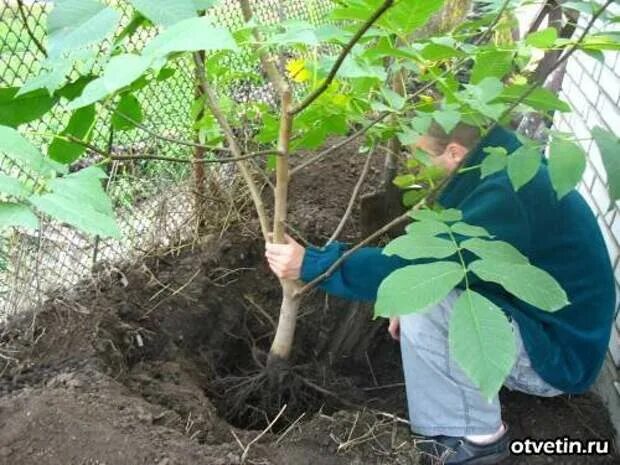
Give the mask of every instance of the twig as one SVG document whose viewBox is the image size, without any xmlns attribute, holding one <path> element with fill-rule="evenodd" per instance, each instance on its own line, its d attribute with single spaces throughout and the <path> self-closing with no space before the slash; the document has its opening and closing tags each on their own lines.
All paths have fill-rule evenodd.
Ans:
<svg viewBox="0 0 620 465">
<path fill-rule="evenodd" d="M 216 146 L 206 145 L 187 140 L 179 139 L 162 135 L 135 120 L 128 115 L 120 111 L 116 108 L 112 108 L 109 104 L 105 103 L 104 106 L 137 128 L 158 139 L 175 144 L 204 149 L 213 152 L 231 152 L 230 148 Z"/>
<path fill-rule="evenodd" d="M 360 137 L 366 133 L 370 129 L 377 124 L 385 119 L 390 113 L 388 112 L 384 112 L 360 129 L 342 141 L 324 150 L 295 167 L 291 169 L 290 174 L 292 176 L 309 165 L 329 155 Z"/>
<path fill-rule="evenodd" d="M 289 91 L 289 86 L 274 64 L 274 58 L 266 50 L 254 45 L 254 50 L 258 55 L 263 69 L 267 75 L 268 78 L 281 97 Z M 253 16 L 253 12 L 248 0 L 239 0 L 245 22 L 250 22 Z M 252 31 L 257 43 L 262 43 L 263 39 L 262 35 L 256 26 Z"/>
<path fill-rule="evenodd" d="M 491 23 L 482 35 L 476 40 L 474 42 L 475 45 L 479 45 L 485 41 L 492 33 L 494 28 L 499 22 L 504 13 L 510 4 L 511 0 L 505 0 L 497 14 Z"/>
<path fill-rule="evenodd" d="M 196 164 L 196 163 L 219 164 L 223 164 L 256 158 L 261 156 L 273 154 L 277 156 L 282 155 L 276 150 L 264 150 L 253 152 L 237 157 L 230 157 L 214 159 L 187 159 L 162 156 L 140 155 L 119 156 L 111 155 L 106 151 L 90 143 L 70 134 L 63 135 L 57 134 L 53 137 L 80 145 L 102 156 L 107 160 L 118 161 L 127 161 L 146 160 L 163 161 L 177 163 Z"/>
<path fill-rule="evenodd" d="M 394 0 L 385 0 L 383 3 L 363 25 L 350 40 L 340 53 L 325 80 L 309 95 L 298 105 L 291 110 L 291 114 L 295 115 L 301 112 L 316 100 L 329 87 L 346 58 L 356 44 L 373 24 L 394 4 Z"/>
<path fill-rule="evenodd" d="M 280 155 L 277 151 L 269 150 L 262 150 L 237 157 L 231 157 L 215 159 L 196 158 L 192 159 L 182 159 L 173 157 L 144 155 L 134 156 L 109 156 L 108 159 L 118 161 L 147 160 L 164 161 L 177 163 L 196 164 L 204 163 L 209 164 L 222 164 L 229 163 L 256 158 L 261 156 L 274 154 L 278 156 Z"/>
<path fill-rule="evenodd" d="M 251 441 L 245 447 L 241 457 L 241 464 L 245 463 L 247 456 L 252 445 L 253 445 L 263 437 L 273 426 L 278 420 L 287 408 L 286 403 L 281 409 L 277 415 L 266 428 Z"/>
<path fill-rule="evenodd" d="M 403 387 L 406 385 L 403 383 L 391 383 L 393 384 L 379 385 L 370 387 L 362 388 L 362 390 L 367 391 L 371 391 L 378 390 L 395 388 L 399 387 Z"/>
<path fill-rule="evenodd" d="M 199 268 L 189 279 L 188 281 L 169 295 L 165 297 L 156 304 L 142 315 L 140 319 L 144 319 L 158 307 L 162 303 L 172 297 L 182 292 L 198 275 L 202 271 Z"/>
<path fill-rule="evenodd" d="M 361 173 L 350 198 L 348 205 L 344 214 L 336 229 L 325 245 L 328 246 L 338 238 L 351 215 L 360 191 L 369 170 L 373 156 L 376 151 L 376 147 L 373 148 L 368 155 Z"/>
<path fill-rule="evenodd" d="M 44 46 L 35 35 L 33 30 L 31 30 L 28 24 L 27 17 L 25 13 L 24 8 L 23 0 L 17 0 L 18 8 L 21 17 L 27 34 L 33 42 L 38 50 L 47 58 L 48 54 Z"/>
<path fill-rule="evenodd" d="M 203 72 L 201 74 L 201 86 L 206 99 L 206 103 L 216 119 L 226 138 L 229 146 L 234 156 L 238 157 L 242 156 L 241 148 L 227 119 L 220 107 L 216 95 L 206 79 Z M 264 239 L 267 240 L 270 228 L 266 209 L 262 199 L 261 193 L 251 173 L 249 165 L 243 160 L 236 162 L 243 178 L 250 192 L 259 221 Z M 194 59 L 197 65 L 200 69 L 204 69 L 204 64 L 198 56 L 194 54 Z"/>
<path fill-rule="evenodd" d="M 284 431 L 276 441 L 276 444 L 279 444 L 288 433 L 298 424 L 305 415 L 305 412 L 303 412 L 288 428 Z"/>
<path fill-rule="evenodd" d="M 373 381 L 375 385 L 375 386 L 379 386 L 379 384 L 374 372 L 374 370 L 370 359 L 368 355 L 368 353 L 366 350 L 365 354 L 365 358 L 367 362 Z"/>
</svg>

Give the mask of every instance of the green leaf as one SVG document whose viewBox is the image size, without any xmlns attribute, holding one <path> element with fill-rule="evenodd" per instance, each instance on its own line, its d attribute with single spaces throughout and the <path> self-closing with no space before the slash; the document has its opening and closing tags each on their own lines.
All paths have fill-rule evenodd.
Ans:
<svg viewBox="0 0 620 465">
<path fill-rule="evenodd" d="M 96 112 L 94 104 L 75 111 L 71 117 L 67 126 L 61 133 L 62 137 L 70 135 L 86 142 L 90 139 L 91 130 L 95 122 Z M 80 157 L 85 152 L 86 148 L 83 144 L 70 142 L 61 138 L 55 137 L 48 149 L 48 156 L 59 163 L 68 164 L 72 163 Z"/>
<path fill-rule="evenodd" d="M 450 134 L 453 129 L 457 126 L 461 119 L 461 114 L 459 111 L 452 109 L 445 109 L 447 110 L 436 111 L 433 113 L 433 117 L 438 124 L 442 127 L 447 134 Z"/>
<path fill-rule="evenodd" d="M 409 214 L 412 218 L 420 221 L 424 221 L 429 220 L 443 222 L 456 222 L 462 220 L 462 212 L 456 209 L 447 209 L 440 211 L 436 211 L 428 209 L 421 209 Z"/>
<path fill-rule="evenodd" d="M 18 97 L 40 89 L 45 88 L 50 95 L 64 84 L 74 65 L 74 59 L 59 59 L 49 63 L 42 63 L 43 68 L 38 75 L 29 78 L 19 90 L 15 96 Z"/>
<path fill-rule="evenodd" d="M 488 103 L 495 99 L 502 94 L 504 87 L 502 82 L 496 77 L 489 77 L 487 76 L 478 83 L 474 85 L 470 84 L 465 85 L 471 95 L 480 102 L 484 103 Z"/>
<path fill-rule="evenodd" d="M 479 226 L 471 225 L 467 223 L 463 222 L 459 222 L 450 226 L 451 231 L 455 234 L 471 237 L 491 237 L 490 233 L 484 228 Z"/>
<path fill-rule="evenodd" d="M 47 20 L 48 28 L 48 50 L 50 57 L 55 58 L 78 49 L 100 42 L 117 29 L 121 16 L 119 12 L 95 0 L 56 0 Z"/>
<path fill-rule="evenodd" d="M 22 199 L 26 197 L 30 194 L 30 190 L 22 183 L 17 179 L 13 177 L 0 173 L 0 193 L 9 195 L 17 198 Z"/>
<path fill-rule="evenodd" d="M 557 193 L 559 200 L 570 192 L 578 183 L 581 179 L 586 166 L 586 158 L 583 149 L 575 143 L 556 138 L 551 142 L 549 164 L 549 173 L 552 184 Z"/>
<path fill-rule="evenodd" d="M 512 326 L 501 309 L 485 297 L 478 293 L 467 289 L 459 297 L 454 306 L 449 325 L 449 340 L 450 354 L 487 399 L 491 400 L 497 393 L 510 373 L 516 360 L 516 342 Z"/>
<path fill-rule="evenodd" d="M 499 262 L 502 262 L 518 264 L 525 264 L 529 263 L 529 259 L 509 243 L 503 241 L 495 240 L 491 241 L 478 238 L 472 238 L 460 243 L 460 247 L 467 249 L 477 255 L 481 258 Z"/>
<path fill-rule="evenodd" d="M 449 233 L 450 229 L 447 225 L 441 222 L 432 220 L 428 220 L 424 221 L 416 221 L 409 224 L 405 229 L 408 234 L 413 236 L 417 238 L 418 235 L 427 236 L 436 236 L 436 235 Z"/>
<path fill-rule="evenodd" d="M 44 158 L 40 151 L 14 129 L 4 126 L 0 126 L 0 151 L 21 166 L 47 176 L 55 172 L 66 173 L 66 167 L 51 160 Z"/>
<path fill-rule="evenodd" d="M 38 219 L 36 216 L 27 205 L 16 203 L 0 202 L 0 232 L 8 228 L 8 227 L 17 226 L 33 229 L 37 229 L 39 225 Z"/>
<path fill-rule="evenodd" d="M 551 111 L 570 112 L 571 108 L 568 104 L 560 99 L 552 92 L 542 87 L 538 87 L 524 99 L 523 104 L 527 105 L 535 110 L 544 111 Z M 529 85 L 518 85 L 516 84 L 505 87 L 501 95 L 495 100 L 502 102 L 513 103 L 520 99 L 522 95 L 529 91 Z"/>
<path fill-rule="evenodd" d="M 424 25 L 431 17 L 436 12 L 440 9 L 445 0 L 401 0 L 380 17 L 376 24 L 379 28 L 387 30 L 398 35 L 407 36 L 416 29 Z M 364 22 L 375 12 L 382 2 L 378 0 L 354 0 L 346 2 L 345 6 L 334 9 L 332 15 L 333 19 L 354 20 Z"/>
<path fill-rule="evenodd" d="M 112 116 L 112 124 L 115 130 L 124 131 L 133 129 L 136 127 L 136 123 L 142 123 L 144 119 L 144 116 L 139 102 L 133 94 L 126 94 L 122 96 L 116 109 Z"/>
<path fill-rule="evenodd" d="M 36 120 L 48 112 L 56 102 L 56 99 L 48 94 L 47 90 L 37 90 L 15 97 L 19 90 L 16 86 L 8 88 L 0 88 L 0 124 L 6 126 L 16 128 L 20 125 Z"/>
<path fill-rule="evenodd" d="M 508 159 L 506 149 L 502 147 L 488 147 L 483 150 L 489 154 L 483 160 L 481 164 L 481 178 L 483 179 L 489 176 L 506 168 L 507 163 Z M 499 150 L 492 150 L 494 149 L 501 149 Z"/>
<path fill-rule="evenodd" d="M 426 45 L 425 45 L 421 52 L 421 56 L 426 60 L 433 61 L 445 60 L 445 59 L 457 57 L 461 57 L 465 55 L 465 53 L 453 47 L 446 45 L 432 42 Z"/>
<path fill-rule="evenodd" d="M 508 161 L 507 172 L 510 180 L 516 192 L 518 190 L 530 181 L 537 173 L 541 164 L 541 155 L 540 151 L 537 147 L 527 146 L 524 145 L 520 147 L 508 157 Z"/>
<path fill-rule="evenodd" d="M 558 36 L 557 30 L 552 27 L 548 27 L 548 28 L 530 33 L 525 39 L 526 44 L 538 48 L 543 49 L 552 48 Z"/>
<path fill-rule="evenodd" d="M 388 256 L 397 255 L 403 258 L 410 260 L 421 258 L 445 258 L 457 253 L 457 248 L 453 241 L 426 235 L 422 235 L 415 237 L 408 234 L 400 237 L 393 240 L 385 246 L 382 253 Z"/>
<path fill-rule="evenodd" d="M 128 0 L 134 7 L 138 11 L 155 24 L 166 26 L 170 26 L 180 21 L 197 16 L 196 6 L 192 0 Z"/>
<path fill-rule="evenodd" d="M 282 46 L 294 44 L 299 44 L 314 47 L 319 45 L 320 41 L 317 35 L 316 27 L 310 23 L 305 21 L 292 20 L 284 22 L 281 26 L 285 28 L 284 32 L 273 35 L 265 41 L 266 44 L 273 45 Z"/>
<path fill-rule="evenodd" d="M 65 222 L 84 232 L 105 237 L 120 238 L 120 232 L 116 223 L 111 202 L 101 185 L 101 180 L 107 176 L 100 168 L 91 167 L 55 180 L 48 183 L 53 192 L 40 195 L 32 196 L 29 200 L 37 209 L 57 220 Z"/>
<path fill-rule="evenodd" d="M 397 110 L 401 110 L 404 106 L 406 102 L 406 98 L 388 88 L 383 88 L 381 91 L 389 106 L 393 109 Z"/>
<path fill-rule="evenodd" d="M 477 54 L 475 64 L 472 70 L 470 81 L 473 84 L 477 84 L 487 77 L 493 77 L 501 79 L 511 70 L 513 61 L 514 53 L 513 51 L 498 50 L 493 48 L 493 49 L 484 50 Z"/>
<path fill-rule="evenodd" d="M 113 57 L 106 66 L 102 76 L 86 85 L 80 97 L 72 101 L 69 105 L 69 109 L 78 109 L 96 102 L 113 93 L 131 84 L 145 73 L 151 64 L 152 59 L 133 54 L 121 54 Z"/>
<path fill-rule="evenodd" d="M 463 268 L 459 264 L 452 262 L 436 262 L 428 264 L 407 266 L 398 269 L 389 275 L 380 285 L 375 306 L 375 316 L 388 317 L 422 311 L 444 299 L 453 288 L 461 282 L 465 275 Z"/>
<path fill-rule="evenodd" d="M 472 262 L 469 266 L 469 270 L 476 274 L 480 279 L 501 285 L 504 289 L 523 301 L 544 311 L 553 312 L 561 309 L 569 304 L 566 293 L 555 279 L 545 271 L 527 263 L 514 263 L 497 261 L 487 258 Z"/>
<path fill-rule="evenodd" d="M 237 51 L 238 47 L 232 35 L 227 28 L 217 26 L 213 26 L 208 17 L 196 17 L 179 22 L 171 26 L 157 36 L 147 44 L 143 51 L 143 56 L 158 57 L 164 57 L 172 53 L 181 52 L 190 52 L 204 50 L 228 50 Z"/>
<path fill-rule="evenodd" d="M 609 191 L 610 199 L 614 202 L 620 198 L 620 138 L 608 131 L 598 126 L 592 129 L 592 134 L 595 141 L 599 148 L 604 166 L 607 173 L 607 183 L 609 187 Z"/>
</svg>

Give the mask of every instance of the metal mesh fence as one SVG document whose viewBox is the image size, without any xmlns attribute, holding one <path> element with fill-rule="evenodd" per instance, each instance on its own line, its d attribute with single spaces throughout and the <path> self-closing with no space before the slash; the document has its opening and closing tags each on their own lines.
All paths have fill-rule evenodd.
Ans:
<svg viewBox="0 0 620 465">
<path fill-rule="evenodd" d="M 107 189 L 113 201 L 122 234 L 122 240 L 105 240 L 85 235 L 66 225 L 41 217 L 39 230 L 34 233 L 11 230 L 0 235 L 0 319 L 41 303 L 49 292 L 59 289 L 67 289 L 89 275 L 99 263 L 113 263 L 139 256 L 154 247 L 165 246 L 182 239 L 190 238 L 195 231 L 194 199 L 189 165 L 148 160 L 137 162 L 116 162 L 110 165 Z M 174 61 L 174 73 L 170 78 L 145 87 L 136 94 L 144 115 L 143 126 L 149 130 L 138 128 L 131 131 L 111 134 L 111 115 L 100 111 L 92 139 L 95 146 L 108 146 L 117 154 L 152 154 L 176 157 L 190 157 L 193 148 L 153 138 L 152 133 L 185 140 L 192 140 L 191 108 L 195 89 L 193 64 L 190 56 Z M 0 4 L 0 88 L 18 87 L 39 72 L 44 56 L 38 45 L 46 43 L 46 18 L 55 2 L 40 0 L 3 0 Z M 317 23 L 322 21 L 330 5 L 328 0 L 258 0 L 253 2 L 256 21 L 270 23 L 286 19 L 302 19 Z M 50 134 L 60 133 L 67 124 L 71 113 L 62 104 L 36 122 L 28 124 L 29 138 L 44 149 Z M 221 25 L 235 27 L 243 24 L 240 8 L 235 0 L 221 0 L 211 12 Z M 0 153 L 0 173 L 31 179 L 33 175 Z M 230 67 L 260 76 L 257 64 L 241 53 L 231 59 Z M 127 51 L 140 50 L 157 31 L 151 28 L 140 30 L 132 36 Z M 111 2 L 124 13 L 122 25 L 130 20 L 131 8 L 127 2 L 119 0 Z M 215 177 L 217 170 L 212 169 L 207 174 Z"/>
</svg>

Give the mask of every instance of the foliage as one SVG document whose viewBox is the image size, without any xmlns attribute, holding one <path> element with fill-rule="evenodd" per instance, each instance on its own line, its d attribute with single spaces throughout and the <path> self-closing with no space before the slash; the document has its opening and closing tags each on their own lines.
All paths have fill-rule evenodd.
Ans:
<svg viewBox="0 0 620 465">
<path fill-rule="evenodd" d="M 92 129 L 104 113 L 109 114 L 115 131 L 130 131 L 144 119 L 137 92 L 158 82 L 179 58 L 204 50 L 204 79 L 220 92 L 215 97 L 221 115 L 216 115 L 210 98 L 198 97 L 191 111 L 200 140 L 223 146 L 230 136 L 221 122 L 239 122 L 239 114 L 252 114 L 260 126 L 249 145 L 274 149 L 282 127 L 280 110 L 265 104 L 232 102 L 225 89 L 241 77 L 257 78 L 227 66 L 239 52 L 258 63 L 269 54 L 285 54 L 289 57 L 286 71 L 295 95 L 307 95 L 286 117 L 291 117 L 290 150 L 320 148 L 330 135 L 344 135 L 386 113 L 393 117 L 374 122 L 366 133 L 366 147 L 395 138 L 412 147 L 434 121 L 448 132 L 460 122 L 479 126 L 484 133 L 495 124 L 505 124 L 524 112 L 534 111 L 550 118 L 553 112 L 570 112 L 568 104 L 532 80 L 531 65 L 540 50 L 554 50 L 567 54 L 578 49 L 591 53 L 620 49 L 618 34 L 592 33 L 578 39 L 561 38 L 553 27 L 534 32 L 518 41 L 497 32 L 522 1 L 489 1 L 482 17 L 465 21 L 453 30 L 418 40 L 412 38 L 443 5 L 444 0 L 350 0 L 336 2 L 327 23 L 319 26 L 298 20 L 265 25 L 252 21 L 234 31 L 219 26 L 212 13 L 218 2 L 201 0 L 129 0 L 135 11 L 131 22 L 119 31 L 120 12 L 98 0 L 57 0 L 48 19 L 48 57 L 40 73 L 20 88 L 0 88 L 0 152 L 36 176 L 28 183 L 4 176 L 0 181 L 0 227 L 37 228 L 39 214 L 73 225 L 85 232 L 106 237 L 119 237 L 112 206 L 101 185 L 106 172 L 95 166 L 68 175 L 68 165 L 79 159 L 90 145 Z M 450 346 L 456 360 L 489 398 L 497 392 L 515 360 L 514 337 L 508 320 L 497 306 L 470 288 L 471 278 L 497 283 L 518 298 L 547 311 L 557 311 L 567 304 L 566 294 L 549 274 L 533 266 L 514 246 L 494 239 L 480 227 L 463 223 L 460 212 L 415 209 L 406 234 L 390 243 L 384 252 L 423 262 L 396 271 L 382 283 L 376 305 L 376 315 L 386 316 L 423 311 L 446 296 L 456 285 L 465 289 L 455 306 L 450 327 Z M 491 146 L 479 168 L 482 178 L 506 171 L 516 191 L 525 187 L 544 163 L 539 144 L 523 137 L 523 146 L 513 153 Z M 571 135 L 552 133 L 548 165 L 550 177 L 559 199 L 568 194 L 580 180 L 585 166 L 585 153 Z M 423 151 L 411 149 L 405 169 L 393 182 L 405 191 L 405 203 L 412 208 L 442 184 L 443 174 Z M 24 137 L 28 127 L 57 105 L 67 105 L 73 114 L 64 130 L 51 135 L 46 157 Z M 592 131 L 608 171 L 611 196 L 615 202 L 620 195 L 617 136 L 599 127 Z M 600 2 L 578 1 L 564 5 L 607 22 L 618 21 L 611 13 L 601 14 Z M 139 53 L 126 47 L 128 38 L 147 27 L 155 27 L 157 33 Z M 396 76 L 408 76 L 405 92 L 397 92 L 388 84 Z M 77 64 L 80 78 L 67 77 Z"/>
</svg>

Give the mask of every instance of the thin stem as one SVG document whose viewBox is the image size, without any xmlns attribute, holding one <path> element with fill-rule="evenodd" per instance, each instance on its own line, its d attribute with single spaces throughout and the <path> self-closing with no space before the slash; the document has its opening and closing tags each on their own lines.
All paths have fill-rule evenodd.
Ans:
<svg viewBox="0 0 620 465">
<path fill-rule="evenodd" d="M 356 44 L 373 24 L 394 4 L 394 0 L 385 0 L 383 3 L 363 25 L 350 40 L 340 53 L 326 78 L 319 87 L 310 94 L 298 105 L 291 110 L 291 114 L 295 115 L 301 112 L 316 100 L 331 84 L 343 63 L 346 58 Z"/>
<path fill-rule="evenodd" d="M 23 0 L 17 0 L 18 8 L 21 17 L 27 34 L 33 42 L 38 50 L 47 58 L 48 54 L 45 48 L 38 38 L 35 35 L 33 30 L 31 30 L 28 24 L 27 17 L 25 13 L 24 8 Z"/>
<path fill-rule="evenodd" d="M 452 231 L 449 227 L 448 229 L 448 233 L 457 250 L 457 254 L 459 258 L 460 263 L 464 271 L 464 275 L 465 285 L 466 289 L 469 290 L 469 279 L 467 273 L 467 268 L 462 252 L 462 250 L 459 244 L 456 240 Z"/>
<path fill-rule="evenodd" d="M 216 95 L 205 78 L 201 80 L 201 86 L 206 98 L 206 102 L 221 128 L 225 136 L 229 146 L 234 156 L 238 158 L 243 156 L 240 146 L 226 117 L 220 107 Z M 269 232 L 269 222 L 267 213 L 262 199 L 260 190 L 252 175 L 249 164 L 244 159 L 236 162 L 238 167 L 245 182 L 249 189 L 259 220 L 264 239 L 267 240 Z M 194 55 L 194 59 L 197 65 L 200 69 L 204 69 L 204 63 L 198 56 Z"/>
<path fill-rule="evenodd" d="M 493 31 L 494 27 L 498 24 L 509 5 L 511 0 L 505 0 L 497 14 L 494 19 L 485 31 L 474 43 L 475 45 L 479 45 L 489 38 Z"/>
<path fill-rule="evenodd" d="M 326 244 L 327 247 L 338 238 L 351 215 L 356 201 L 364 181 L 367 175 L 374 154 L 377 148 L 373 148 L 368 155 L 363 168 L 349 201 L 347 208 L 336 229 Z"/>
<path fill-rule="evenodd" d="M 222 164 L 234 162 L 256 158 L 261 156 L 273 154 L 278 156 L 282 153 L 272 150 L 264 150 L 250 153 L 237 157 L 233 157 L 214 159 L 186 159 L 162 156 L 141 155 L 121 156 L 109 155 L 108 152 L 88 142 L 69 134 L 65 135 L 58 134 L 36 133 L 32 133 L 35 134 L 55 138 L 80 145 L 104 157 L 108 160 L 123 161 L 149 160 L 191 164 L 201 163 L 212 164 Z"/>
<path fill-rule="evenodd" d="M 261 65 L 268 78 L 280 95 L 282 97 L 288 90 L 288 84 L 278 70 L 274 63 L 274 57 L 263 49 L 260 49 L 260 47 L 254 46 L 255 51 L 258 53 L 261 63 Z M 249 22 L 253 16 L 253 12 L 248 0 L 239 0 L 245 22 Z M 252 32 L 256 40 L 259 44 L 263 42 L 263 36 L 257 28 L 253 28 Z"/>
<path fill-rule="evenodd" d="M 158 139 L 178 145 L 182 145 L 206 150 L 214 152 L 231 152 L 230 148 L 202 144 L 191 141 L 164 136 L 142 124 L 117 109 L 113 109 L 114 113 L 134 126 L 152 136 Z M 111 109 L 109 105 L 103 105 L 110 109 Z"/>
</svg>

